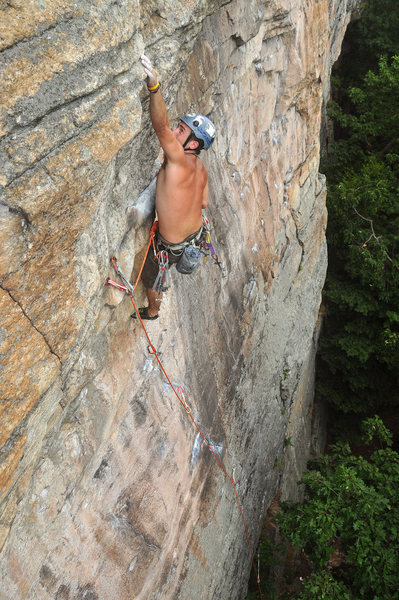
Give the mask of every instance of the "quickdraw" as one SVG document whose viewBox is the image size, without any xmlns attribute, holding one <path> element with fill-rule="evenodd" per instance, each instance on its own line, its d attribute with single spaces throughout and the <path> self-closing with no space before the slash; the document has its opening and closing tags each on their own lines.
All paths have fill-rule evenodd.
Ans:
<svg viewBox="0 0 399 600">
<path fill-rule="evenodd" d="M 115 269 L 118 274 L 124 285 L 125 286 L 121 286 L 115 282 L 112 282 L 109 277 L 106 282 L 107 285 L 115 285 L 115 286 L 120 288 L 121 289 L 126 288 L 125 291 L 130 292 L 132 295 L 134 300 L 136 301 L 135 296 L 134 287 L 125 276 L 119 267 L 116 257 L 111 257 L 111 261 Z"/>
<path fill-rule="evenodd" d="M 183 402 L 182 403 L 187 413 L 191 413 L 191 409 L 189 405 L 186 400 L 185 394 L 183 389 L 182 386 L 179 386 L 177 390 L 179 393 L 181 397 Z"/>
<path fill-rule="evenodd" d="M 162 249 L 157 255 L 159 265 L 159 269 L 158 274 L 151 290 L 159 293 L 167 291 L 170 286 L 169 283 L 169 267 L 168 252 Z"/>
<path fill-rule="evenodd" d="M 128 292 L 128 288 L 124 285 L 118 283 L 110 279 L 110 277 L 108 277 L 105 282 L 105 285 L 107 285 L 115 287 L 126 292 Z"/>
<path fill-rule="evenodd" d="M 205 241 L 203 241 L 200 248 L 204 255 L 205 255 L 204 262 L 206 261 L 206 257 L 210 254 L 214 262 L 219 268 L 223 277 L 226 277 L 225 269 L 220 260 L 218 255 L 217 255 L 211 240 L 210 232 L 211 230 L 209 221 L 204 215 L 203 219 L 204 227 L 206 231 L 205 236 Z"/>
</svg>

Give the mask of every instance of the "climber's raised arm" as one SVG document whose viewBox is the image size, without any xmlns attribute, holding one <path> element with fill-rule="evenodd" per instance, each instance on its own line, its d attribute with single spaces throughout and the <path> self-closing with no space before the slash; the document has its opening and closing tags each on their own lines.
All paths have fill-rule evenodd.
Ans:
<svg viewBox="0 0 399 600">
<path fill-rule="evenodd" d="M 140 59 L 147 76 L 147 88 L 150 93 L 150 116 L 153 127 L 161 145 L 169 161 L 184 164 L 185 159 L 183 146 L 178 142 L 171 129 L 165 102 L 162 95 L 156 72 L 150 60 L 146 55 L 142 55 Z"/>
</svg>

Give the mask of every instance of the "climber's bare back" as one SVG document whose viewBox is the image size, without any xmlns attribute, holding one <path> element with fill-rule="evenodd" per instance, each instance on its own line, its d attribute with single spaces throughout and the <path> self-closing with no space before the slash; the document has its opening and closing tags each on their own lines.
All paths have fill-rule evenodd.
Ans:
<svg viewBox="0 0 399 600">
<path fill-rule="evenodd" d="M 178 163 L 169 161 L 167 157 L 159 172 L 157 180 L 156 201 L 156 207 L 159 223 L 159 230 L 162 237 L 171 243 L 179 243 L 198 230 L 202 224 L 202 209 L 208 205 L 208 176 L 205 168 L 197 156 L 189 153 L 184 153 L 183 160 Z"/>
</svg>

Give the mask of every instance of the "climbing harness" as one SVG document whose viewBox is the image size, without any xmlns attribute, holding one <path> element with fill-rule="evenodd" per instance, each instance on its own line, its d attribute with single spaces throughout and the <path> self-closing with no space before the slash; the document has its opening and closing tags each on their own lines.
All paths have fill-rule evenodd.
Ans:
<svg viewBox="0 0 399 600">
<path fill-rule="evenodd" d="M 183 242 L 176 244 L 172 244 L 163 239 L 158 230 L 158 221 L 155 221 L 151 230 L 150 241 L 153 245 L 153 249 L 154 255 L 158 262 L 159 268 L 156 278 L 152 287 L 152 291 L 159 293 L 166 292 L 170 286 L 169 266 L 170 266 L 169 256 L 180 259 L 172 261 L 176 266 L 177 271 L 182 274 L 191 274 L 198 265 L 203 254 L 205 263 L 207 256 L 211 255 L 214 262 L 220 269 L 223 277 L 225 277 L 225 270 L 215 250 L 211 240 L 209 220 L 204 216 L 202 226 L 197 233 L 191 236 Z"/>
<path fill-rule="evenodd" d="M 185 410 L 187 415 L 211 453 L 224 474 L 231 483 L 233 487 L 237 504 L 243 524 L 252 564 L 257 581 L 260 599 L 263 600 L 259 574 L 259 568 L 257 569 L 255 563 L 255 558 L 250 539 L 246 523 L 236 487 L 235 475 L 236 465 L 233 465 L 233 474 L 231 477 L 225 467 L 217 455 L 216 450 L 210 440 L 204 435 L 191 413 L 191 410 L 186 400 L 183 388 L 179 386 L 177 391 L 161 362 L 156 349 L 152 343 L 146 328 L 140 315 L 135 298 L 135 289 L 138 283 L 151 245 L 156 254 L 155 235 L 158 224 L 156 220 L 150 232 L 150 237 L 142 264 L 134 286 L 129 282 L 128 278 L 124 275 L 119 266 L 116 257 L 112 257 L 111 261 L 112 265 L 122 281 L 123 285 L 113 281 L 109 278 L 105 281 L 105 285 L 113 286 L 126 292 L 129 296 L 148 343 L 147 349 L 149 353 L 155 357 L 162 372 L 178 400 Z M 223 272 L 223 269 L 215 252 L 216 262 Z M 204 223 L 208 228 L 209 235 L 209 222 L 204 217 Z M 209 238 L 207 242 L 213 248 Z M 213 252 L 209 249 L 213 259 Z"/>
</svg>

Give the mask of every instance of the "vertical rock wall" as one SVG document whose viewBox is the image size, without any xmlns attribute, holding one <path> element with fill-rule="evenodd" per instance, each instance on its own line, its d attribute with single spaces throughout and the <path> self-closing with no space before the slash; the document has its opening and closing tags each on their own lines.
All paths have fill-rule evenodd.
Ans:
<svg viewBox="0 0 399 600">
<path fill-rule="evenodd" d="M 234 473 L 252 541 L 256 541 L 261 519 L 279 485 L 284 497 L 295 497 L 295 480 L 310 453 L 323 445 L 314 432 L 319 416 L 313 405 L 313 376 L 319 305 L 326 267 L 324 180 L 318 173 L 321 117 L 329 86 L 329 75 L 356 0 L 157 0 L 16 0 L 0 3 L 1 84 L 0 129 L 0 243 L 0 420 L 0 600 L 241 599 L 245 594 L 250 559 L 234 491 L 161 374 L 139 326 L 129 318 L 132 308 L 127 296 L 103 286 L 114 253 L 127 274 L 135 273 L 147 240 L 159 146 L 149 124 L 148 99 L 137 57 L 145 50 L 156 64 L 172 120 L 192 108 L 211 115 L 219 136 L 204 160 L 209 170 L 211 199 L 208 212 L 215 242 L 228 273 L 225 279 L 209 261 L 188 278 L 175 274 L 158 322 L 148 324 L 149 335 L 175 385 L 183 387 L 192 414 L 230 474 Z"/>
</svg>

